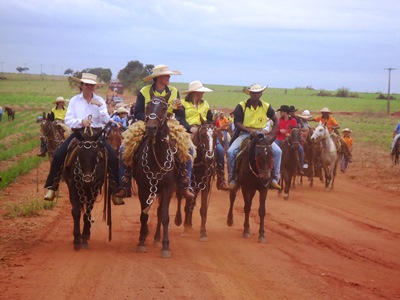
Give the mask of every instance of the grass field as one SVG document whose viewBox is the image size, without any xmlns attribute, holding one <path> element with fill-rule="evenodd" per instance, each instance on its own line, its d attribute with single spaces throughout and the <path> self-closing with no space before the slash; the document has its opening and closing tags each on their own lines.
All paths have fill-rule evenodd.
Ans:
<svg viewBox="0 0 400 300">
<path fill-rule="evenodd" d="M 0 190 L 20 175 L 35 168 L 44 159 L 36 156 L 39 146 L 39 124 L 35 121 L 42 112 L 47 112 L 55 105 L 51 103 L 60 95 L 67 99 L 75 95 L 77 91 L 70 88 L 66 77 L 60 76 L 50 76 L 10 74 L 3 74 L 8 80 L 0 80 L 0 105 L 4 107 L 8 105 L 17 110 L 15 122 L 7 122 L 7 114 L 3 114 L 3 120 L 0 124 L 0 175 L 4 179 L 0 183 Z M 397 99 L 390 102 L 392 115 L 386 115 L 387 100 L 377 100 L 377 94 L 367 93 L 358 93 L 359 98 L 320 97 L 316 95 L 320 91 L 300 88 L 293 89 L 269 88 L 264 93 L 262 99 L 272 104 L 273 108 L 277 109 L 283 104 L 294 105 L 300 112 L 305 109 L 310 110 L 316 116 L 321 108 L 327 106 L 334 112 L 333 116 L 338 120 L 342 128 L 347 127 L 352 129 L 355 143 L 378 146 L 389 153 L 392 133 L 399 120 L 400 104 L 400 95 L 392 95 Z M 249 97 L 242 92 L 243 86 L 212 85 L 204 84 L 215 92 L 205 94 L 205 99 L 209 102 L 213 109 L 233 110 L 239 102 Z M 171 83 L 181 91 L 187 89 L 188 83 Z M 107 93 L 107 87 L 102 87 L 95 92 L 104 98 Z M 354 114 L 344 114 L 344 112 Z"/>
</svg>

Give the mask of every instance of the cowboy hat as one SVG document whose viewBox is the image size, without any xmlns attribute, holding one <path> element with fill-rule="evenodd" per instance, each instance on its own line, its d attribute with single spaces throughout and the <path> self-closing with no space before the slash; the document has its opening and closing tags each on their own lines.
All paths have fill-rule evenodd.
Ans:
<svg viewBox="0 0 400 300">
<path fill-rule="evenodd" d="M 329 108 L 325 107 L 323 107 L 320 111 L 322 114 L 324 112 L 330 114 L 332 113 Z"/>
<path fill-rule="evenodd" d="M 311 115 L 309 110 L 304 110 L 301 115 L 297 115 L 300 117 L 306 119 L 311 119 L 312 117 L 312 115 Z"/>
<path fill-rule="evenodd" d="M 208 88 L 203 86 L 203 84 L 199 81 L 196 80 L 189 83 L 189 86 L 187 91 L 182 92 L 182 94 L 188 94 L 192 92 L 210 92 L 214 91 Z"/>
<path fill-rule="evenodd" d="M 60 97 L 57 97 L 55 101 L 51 102 L 55 104 L 62 102 L 67 102 L 70 100 L 66 99 L 65 100 L 62 96 L 58 96 Z"/>
<path fill-rule="evenodd" d="M 353 131 L 348 128 L 346 128 L 341 131 L 343 132 L 350 132 L 350 133 Z"/>
<path fill-rule="evenodd" d="M 279 111 L 290 112 L 290 107 L 287 105 L 280 105 L 282 106 L 278 109 L 276 110 Z"/>
<path fill-rule="evenodd" d="M 268 86 L 268 85 L 263 87 L 258 83 L 254 84 L 253 83 L 250 87 L 242 89 L 244 93 L 249 95 L 251 91 L 252 92 L 261 92 L 265 90 Z"/>
<path fill-rule="evenodd" d="M 120 102 L 118 103 L 113 107 L 116 109 L 120 108 L 121 107 L 125 107 L 126 104 L 124 102 Z"/>
<path fill-rule="evenodd" d="M 291 112 L 295 112 L 299 109 L 295 108 L 296 107 L 292 105 L 289 107 L 290 111 Z"/>
<path fill-rule="evenodd" d="M 130 112 L 124 107 L 119 107 L 116 112 L 116 114 L 119 114 L 124 113 L 128 114 Z"/>
<path fill-rule="evenodd" d="M 150 82 L 153 79 L 160 76 L 167 75 L 181 75 L 181 72 L 176 70 L 172 71 L 169 70 L 169 66 L 160 64 L 154 67 L 151 74 L 147 76 L 142 79 L 146 82 Z"/>
<path fill-rule="evenodd" d="M 106 83 L 102 83 L 98 82 L 97 75 L 89 73 L 82 73 L 82 77 L 81 79 L 76 77 L 72 77 L 72 79 L 78 82 L 80 82 L 88 84 L 101 85 L 99 84 L 103 85 Z"/>
</svg>

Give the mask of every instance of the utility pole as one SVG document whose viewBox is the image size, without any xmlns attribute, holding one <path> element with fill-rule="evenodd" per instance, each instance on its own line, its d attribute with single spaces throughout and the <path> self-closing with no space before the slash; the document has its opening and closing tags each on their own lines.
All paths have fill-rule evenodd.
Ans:
<svg viewBox="0 0 400 300">
<path fill-rule="evenodd" d="M 42 65 L 44 64 L 40 64 L 40 75 L 42 75 L 43 74 L 42 69 Z"/>
<path fill-rule="evenodd" d="M 391 71 L 393 70 L 397 70 L 394 68 L 387 68 L 384 70 L 388 70 L 389 71 L 388 88 L 387 105 L 387 114 L 390 114 L 390 91 L 391 75 Z"/>
</svg>

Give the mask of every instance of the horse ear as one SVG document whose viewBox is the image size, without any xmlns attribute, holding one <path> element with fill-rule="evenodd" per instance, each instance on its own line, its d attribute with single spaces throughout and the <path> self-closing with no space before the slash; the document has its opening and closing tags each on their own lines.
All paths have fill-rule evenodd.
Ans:
<svg viewBox="0 0 400 300">
<path fill-rule="evenodd" d="M 203 124 L 204 126 L 205 122 L 201 114 L 199 114 L 201 123 L 202 126 Z"/>
</svg>

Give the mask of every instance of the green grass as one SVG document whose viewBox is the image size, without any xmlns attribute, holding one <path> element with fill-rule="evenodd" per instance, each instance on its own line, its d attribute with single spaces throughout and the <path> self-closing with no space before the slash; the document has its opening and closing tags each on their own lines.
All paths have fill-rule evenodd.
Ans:
<svg viewBox="0 0 400 300">
<path fill-rule="evenodd" d="M 19 217 L 33 217 L 41 215 L 41 211 L 44 210 L 53 209 L 55 205 L 55 202 L 44 202 L 37 199 L 33 199 L 23 203 L 19 203 L 9 202 L 6 205 L 6 212 L 4 215 L 4 217 L 13 219 Z"/>
</svg>

